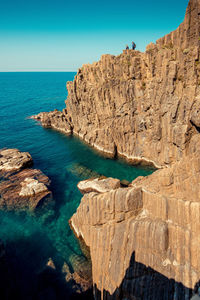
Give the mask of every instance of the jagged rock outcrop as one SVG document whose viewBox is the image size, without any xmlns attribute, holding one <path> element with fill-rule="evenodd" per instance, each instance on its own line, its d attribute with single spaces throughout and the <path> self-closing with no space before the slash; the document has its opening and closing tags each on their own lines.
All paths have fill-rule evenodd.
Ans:
<svg viewBox="0 0 200 300">
<path fill-rule="evenodd" d="M 135 163 L 145 162 L 162 169 L 145 178 L 138 178 L 128 187 L 102 192 L 92 191 L 85 194 L 77 211 L 70 221 L 76 235 L 82 238 L 90 248 L 96 299 L 190 299 L 191 293 L 190 289 L 198 285 L 200 278 L 199 252 L 200 220 L 199 170 L 200 124 L 200 0 L 190 0 L 187 9 L 184 21 L 178 29 L 148 46 L 145 53 L 126 49 L 120 56 L 103 55 L 99 62 L 85 65 L 79 70 L 73 82 L 67 82 L 68 96 L 63 112 L 41 113 L 40 118 L 43 124 L 43 116 L 52 122 L 51 114 L 57 114 L 56 120 L 62 119 L 63 125 L 95 148 L 113 157 L 121 155 Z"/>
<path fill-rule="evenodd" d="M 48 189 L 50 182 L 49 178 L 45 175 L 39 170 L 35 169 L 28 168 L 34 163 L 30 154 L 26 152 L 21 152 L 17 149 L 5 149 L 0 151 L 0 209 L 27 209 L 34 210 L 38 207 L 52 200 L 52 193 Z"/>
<path fill-rule="evenodd" d="M 69 122 L 67 117 L 64 113 L 64 112 L 65 111 L 61 112 L 56 109 L 54 111 L 50 112 L 42 112 L 35 116 L 31 116 L 31 118 L 35 119 L 41 122 L 44 127 L 47 128 L 53 128 L 60 131 L 66 133 L 64 134 L 71 135 L 72 133 L 72 128 Z"/>
</svg>

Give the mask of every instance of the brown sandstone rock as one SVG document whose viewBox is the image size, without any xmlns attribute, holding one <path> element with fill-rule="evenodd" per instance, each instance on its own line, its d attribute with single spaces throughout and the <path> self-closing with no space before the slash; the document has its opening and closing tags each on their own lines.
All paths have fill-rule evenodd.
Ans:
<svg viewBox="0 0 200 300">
<path fill-rule="evenodd" d="M 128 283 L 134 286 L 137 276 L 137 266 L 141 264 L 152 269 L 147 285 L 140 288 L 137 300 L 147 291 L 150 298 L 140 298 L 142 299 L 173 299 L 173 291 L 166 296 L 162 290 L 157 298 L 150 284 L 150 276 L 161 274 L 169 279 L 175 279 L 171 284 L 171 290 L 175 288 L 175 281 L 180 282 L 187 288 L 194 288 L 200 277 L 200 245 L 199 241 L 200 223 L 200 188 L 199 184 L 200 178 L 199 158 L 200 152 L 194 155 L 172 165 L 172 167 L 157 171 L 152 175 L 133 181 L 132 187 L 121 188 L 103 193 L 91 193 L 85 194 L 77 211 L 71 219 L 71 224 L 77 236 L 81 237 L 90 248 L 92 264 L 93 281 L 97 290 L 101 291 L 101 295 L 98 299 L 107 299 L 103 290 L 107 291 L 111 296 L 119 289 L 120 296 L 113 299 L 122 299 L 127 295 L 129 300 L 135 294 L 133 289 L 124 288 Z M 132 266 L 130 261 L 134 254 L 134 262 Z M 145 272 L 143 271 L 140 276 L 142 281 Z M 126 276 L 131 271 L 133 275 Z"/>
<path fill-rule="evenodd" d="M 53 111 L 48 113 L 46 112 L 39 113 L 38 115 L 32 116 L 31 117 L 31 118 L 41 122 L 44 127 L 49 128 L 54 128 L 68 135 L 71 135 L 72 131 L 72 127 L 70 123 L 68 122 L 67 117 L 64 113 L 64 112 L 65 111 L 61 112 L 57 110 L 55 110 Z"/>
<path fill-rule="evenodd" d="M 95 192 L 100 193 L 108 192 L 108 191 L 116 189 L 120 187 L 120 180 L 118 179 L 110 178 L 106 178 L 100 179 L 102 178 L 98 178 L 94 179 L 91 179 L 79 182 L 77 186 L 79 190 L 83 193 Z"/>
<path fill-rule="evenodd" d="M 22 186 L 21 190 L 19 194 L 21 196 L 32 196 L 39 193 L 46 192 L 48 189 L 46 185 L 40 182 L 39 181 L 32 178 L 25 178 L 25 179 L 22 183 L 21 181 L 21 186 Z"/>
<path fill-rule="evenodd" d="M 26 167 L 30 167 L 33 163 L 32 158 L 30 154 L 26 152 L 21 152 L 17 149 L 3 149 L 5 150 L 0 150 L 0 171 L 8 172 L 11 171 L 17 171 Z"/>
<path fill-rule="evenodd" d="M 0 160 L 1 167 L 0 170 L 0 209 L 27 209 L 34 210 L 41 205 L 49 201 L 52 201 L 52 193 L 48 189 L 50 182 L 49 178 L 43 174 L 40 170 L 26 168 L 33 163 L 32 159 L 29 153 L 23 153 L 16 149 L 7 149 L 0 152 L 1 155 Z"/>
<path fill-rule="evenodd" d="M 134 163 L 141 163 L 152 164 L 158 167 L 170 164 L 174 161 L 179 160 L 185 155 L 192 135 L 197 134 L 192 125 L 199 126 L 199 117 L 196 109 L 199 105 L 199 97 L 200 91 L 199 84 L 200 66 L 199 59 L 200 41 L 199 0 L 190 0 L 184 21 L 178 29 L 166 36 L 158 40 L 156 44 L 150 43 L 145 53 L 130 50 L 124 52 L 118 56 L 108 55 L 103 55 L 99 62 L 85 65 L 79 70 L 73 82 L 67 82 L 68 96 L 66 103 L 68 107 L 61 112 L 56 111 L 48 113 L 43 113 L 38 116 L 44 126 L 52 127 L 65 132 L 75 134 L 92 146 L 110 156 L 122 156 Z"/>
</svg>

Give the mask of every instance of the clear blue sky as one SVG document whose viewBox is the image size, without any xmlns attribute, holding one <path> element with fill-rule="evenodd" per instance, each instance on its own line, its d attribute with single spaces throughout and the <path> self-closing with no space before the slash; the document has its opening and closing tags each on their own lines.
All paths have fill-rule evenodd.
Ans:
<svg viewBox="0 0 200 300">
<path fill-rule="evenodd" d="M 103 0 L 99 1 L 91 0 L 80 1 L 58 0 L 0 0 L 0 71 L 76 71 L 82 64 L 91 63 L 98 60 L 102 54 L 107 53 L 116 55 L 121 53 L 126 44 L 131 44 L 132 40 L 135 41 L 139 50 L 144 51 L 147 44 L 177 28 L 179 24 L 183 21 L 188 0 L 169 0 L 165 1 L 159 0 Z"/>
</svg>

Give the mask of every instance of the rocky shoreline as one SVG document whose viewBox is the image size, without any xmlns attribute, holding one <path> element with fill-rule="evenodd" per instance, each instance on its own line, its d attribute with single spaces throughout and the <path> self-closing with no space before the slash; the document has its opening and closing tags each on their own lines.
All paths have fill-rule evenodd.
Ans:
<svg viewBox="0 0 200 300">
<path fill-rule="evenodd" d="M 156 163 L 156 162 L 145 157 L 135 156 L 129 156 L 128 154 L 124 153 L 116 152 L 115 148 L 111 151 L 95 143 L 91 143 L 81 134 L 73 130 L 73 126 L 68 121 L 65 110 L 64 109 L 62 113 L 56 109 L 54 111 L 48 112 L 42 112 L 36 115 L 31 116 L 30 118 L 35 120 L 41 123 L 44 128 L 49 128 L 54 129 L 63 133 L 67 135 L 67 136 L 71 136 L 73 135 L 78 137 L 88 144 L 88 145 L 92 147 L 97 151 L 102 154 L 106 157 L 111 158 L 118 158 L 120 157 L 124 159 L 130 164 L 134 165 L 138 165 L 152 167 L 158 169 L 162 168 L 162 166 Z"/>
<path fill-rule="evenodd" d="M 95 299 L 142 299 L 146 300 L 169 299 L 191 299 L 193 289 L 198 290 L 200 277 L 200 189 L 199 185 L 200 179 L 200 109 L 200 0 L 190 0 L 183 23 L 174 31 L 152 44 L 148 45 L 145 53 L 126 49 L 120 56 L 103 55 L 99 62 L 83 66 L 78 72 L 73 82 L 67 82 L 68 96 L 65 109 L 61 112 L 40 113 L 36 118 L 45 127 L 53 128 L 69 134 L 77 135 L 91 146 L 113 157 L 124 156 L 134 162 L 148 162 L 161 169 L 146 178 L 138 177 L 129 187 L 104 190 L 96 189 L 96 182 L 78 184 L 85 193 L 80 205 L 70 222 L 77 236 L 84 240 L 91 252 L 94 293 Z"/>
<path fill-rule="evenodd" d="M 21 241 L 22 245 L 18 243 L 18 239 L 11 241 L 0 241 L 0 293 L 1 299 L 11 299 L 14 297 L 21 300 L 44 299 L 43 295 L 49 299 L 75 299 L 92 299 L 92 281 L 89 250 L 85 248 L 85 243 L 81 243 L 84 255 L 88 258 L 84 261 L 74 255 L 71 262 L 73 266 L 73 270 L 64 262 L 61 269 L 58 264 L 54 257 L 46 257 L 42 264 L 43 259 L 34 262 L 34 267 L 25 260 L 20 251 L 23 251 L 24 243 L 27 243 L 27 250 L 26 257 L 34 251 L 34 247 L 38 247 L 37 241 L 33 246 L 33 242 L 26 240 Z M 33 160 L 31 156 L 28 152 L 21 152 L 17 149 L 0 149 L 0 211 L 11 211 L 18 213 L 24 212 L 34 214 L 41 211 L 44 208 L 49 210 L 54 205 L 54 201 L 52 193 L 49 189 L 50 185 L 50 179 L 39 170 L 33 168 Z M 22 249 L 16 252 L 15 247 Z M 19 282 L 16 278 L 21 278 Z M 28 273 L 31 278 L 27 277 Z"/>
</svg>

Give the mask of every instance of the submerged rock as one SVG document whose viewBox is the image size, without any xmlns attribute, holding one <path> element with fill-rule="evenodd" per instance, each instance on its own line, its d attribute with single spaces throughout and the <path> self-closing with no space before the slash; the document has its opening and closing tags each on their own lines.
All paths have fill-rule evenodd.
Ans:
<svg viewBox="0 0 200 300">
<path fill-rule="evenodd" d="M 90 287 L 86 287 L 84 281 L 81 281 L 76 273 L 70 274 L 69 268 L 65 262 L 61 269 L 57 268 L 52 258 L 48 258 L 40 249 L 41 245 L 33 240 L 21 240 L 2 242 L 0 239 L 0 299 L 5 300 L 15 299 L 26 300 L 78 300 L 93 299 L 92 294 L 91 283 Z M 38 258 L 38 252 L 44 256 Z M 47 263 L 45 265 L 45 259 L 48 259 Z"/>
<path fill-rule="evenodd" d="M 77 176 L 82 178 L 83 179 L 94 178 L 98 178 L 102 176 L 103 175 L 101 175 L 95 171 L 90 169 L 87 167 L 79 163 L 74 163 L 74 164 L 67 168 L 67 170 L 68 170 L 73 174 Z"/>
<path fill-rule="evenodd" d="M 68 296 L 73 295 L 71 296 L 80 295 L 83 293 L 87 292 L 91 294 L 92 296 L 92 281 L 91 266 L 91 262 L 86 259 L 83 257 L 77 255 L 73 255 L 69 258 L 71 266 L 69 266 L 65 261 L 62 266 L 57 267 L 52 258 L 49 258 L 48 262 L 47 263 L 47 268 L 50 268 L 54 270 L 58 277 L 61 275 L 63 277 L 63 281 L 69 289 Z"/>
</svg>

